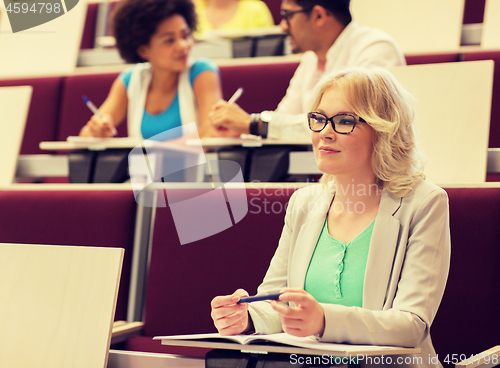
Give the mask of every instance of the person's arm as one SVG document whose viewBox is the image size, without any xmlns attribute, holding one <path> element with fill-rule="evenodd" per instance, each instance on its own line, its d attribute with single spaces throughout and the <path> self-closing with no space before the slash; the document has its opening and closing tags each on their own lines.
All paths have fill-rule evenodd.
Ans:
<svg viewBox="0 0 500 368">
<path fill-rule="evenodd" d="M 248 134 L 251 120 L 250 114 L 246 112 L 236 103 L 229 103 L 223 100 L 219 100 L 216 104 L 213 105 L 208 117 L 209 124 L 218 136 L 224 136 L 237 137 L 243 134 Z"/>
<path fill-rule="evenodd" d="M 352 307 L 330 304 L 322 304 L 325 315 L 325 328 L 321 340 L 332 342 L 344 342 L 354 344 L 392 345 L 407 347 L 417 346 L 429 333 L 430 327 L 439 306 L 445 287 L 448 273 L 450 256 L 449 215 L 447 195 L 444 191 L 434 191 L 424 198 L 415 213 L 411 222 L 406 247 L 406 253 L 398 284 L 397 291 L 391 306 L 385 310 L 371 310 L 364 308 Z"/>
<path fill-rule="evenodd" d="M 211 136 L 215 135 L 208 121 L 208 116 L 214 104 L 221 99 L 222 94 L 221 91 L 221 85 L 219 76 L 217 72 L 210 70 L 206 70 L 197 76 L 193 84 L 193 89 L 197 106 L 198 124 L 200 137 L 207 136 Z"/>
<path fill-rule="evenodd" d="M 275 111 L 281 113 L 289 114 L 293 115 L 303 113 L 303 105 L 304 91 L 311 89 L 309 77 L 317 67 L 317 59 L 312 52 L 306 52 L 302 57 L 300 62 L 291 79 L 285 95 L 278 105 Z"/>
<path fill-rule="evenodd" d="M 295 222 L 295 214 L 302 210 L 298 207 L 295 207 L 297 191 L 291 197 L 287 207 L 285 218 L 285 224 L 280 238 L 278 247 L 272 259 L 269 267 L 262 283 L 257 290 L 257 295 L 264 295 L 279 292 L 288 286 L 288 267 L 293 235 L 293 225 Z M 283 332 L 280 314 L 274 310 L 269 301 L 261 301 L 250 303 L 248 309 L 255 331 L 261 334 L 267 334 Z"/>
<path fill-rule="evenodd" d="M 305 53 L 290 82 L 285 95 L 274 112 L 270 112 L 271 120 L 268 125 L 267 133 L 267 137 L 271 139 L 288 139 L 292 140 L 297 139 L 310 139 L 311 132 L 309 131 L 306 115 L 307 111 L 303 111 L 303 105 L 304 93 L 307 89 L 308 81 L 310 78 L 308 75 L 313 72 L 316 67 L 316 61 L 315 56 L 310 53 Z"/>
<path fill-rule="evenodd" d="M 98 116 L 94 114 L 91 118 L 81 130 L 79 135 L 83 137 L 109 137 L 113 136 L 113 131 L 105 122 L 112 124 L 115 128 L 122 122 L 126 115 L 127 111 L 128 98 L 125 86 L 119 77 L 114 82 L 106 99 L 103 104 L 98 108 L 99 112 L 106 118 L 106 122 Z"/>
</svg>

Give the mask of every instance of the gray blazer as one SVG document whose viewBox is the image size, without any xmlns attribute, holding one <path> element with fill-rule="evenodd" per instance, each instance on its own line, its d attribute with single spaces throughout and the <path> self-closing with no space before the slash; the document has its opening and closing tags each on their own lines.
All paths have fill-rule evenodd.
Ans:
<svg viewBox="0 0 500 368">
<path fill-rule="evenodd" d="M 449 270 L 450 254 L 449 212 L 447 195 L 444 190 L 428 182 L 421 180 L 414 187 L 411 193 L 403 198 L 396 198 L 383 189 L 378 212 L 372 234 L 366 267 L 363 291 L 363 307 L 348 307 L 332 304 L 322 304 L 325 312 L 325 329 L 321 340 L 330 342 L 360 344 L 388 345 L 421 348 L 421 353 L 411 357 L 411 363 L 402 365 L 410 367 L 441 367 L 431 342 L 429 331 L 443 295 Z M 303 288 L 306 273 L 333 197 L 317 184 L 299 190 L 292 195 L 285 218 L 285 223 L 278 247 L 262 284 L 258 287 L 258 294 L 277 292 L 284 287 Z M 249 311 L 257 333 L 273 333 L 282 332 L 280 317 L 270 306 L 268 302 L 257 302 L 249 305 Z M 398 357 L 393 357 L 394 364 Z"/>
</svg>

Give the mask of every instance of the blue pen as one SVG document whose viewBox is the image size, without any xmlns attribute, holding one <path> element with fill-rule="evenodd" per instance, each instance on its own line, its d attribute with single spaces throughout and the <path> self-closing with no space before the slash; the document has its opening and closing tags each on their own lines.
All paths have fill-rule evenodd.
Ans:
<svg viewBox="0 0 500 368">
<path fill-rule="evenodd" d="M 244 303 L 249 303 L 257 301 L 268 300 L 278 300 L 280 295 L 284 293 L 274 293 L 272 294 L 262 295 L 252 296 L 240 298 L 240 299 L 237 303 L 237 304 Z"/>
<path fill-rule="evenodd" d="M 83 95 L 85 96 L 82 96 L 83 99 L 86 104 L 91 111 L 105 122 L 109 129 L 112 131 L 113 135 L 115 135 L 117 134 L 117 130 L 116 129 L 113 125 L 106 121 L 105 117 L 102 114 L 93 103 L 89 100 L 87 96 Z"/>
</svg>

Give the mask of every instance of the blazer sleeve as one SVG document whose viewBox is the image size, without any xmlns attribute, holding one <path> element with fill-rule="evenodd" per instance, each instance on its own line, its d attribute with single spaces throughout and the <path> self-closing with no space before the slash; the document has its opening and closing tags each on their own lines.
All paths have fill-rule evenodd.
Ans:
<svg viewBox="0 0 500 368">
<path fill-rule="evenodd" d="M 279 292 L 282 288 L 287 287 L 289 261 L 291 250 L 291 243 L 294 212 L 294 206 L 297 197 L 295 192 L 291 197 L 286 211 L 284 228 L 281 235 L 277 249 L 271 261 L 270 265 L 262 283 L 258 288 L 257 295 L 262 294 L 266 294 Z M 280 315 L 274 311 L 268 301 L 262 301 L 249 304 L 249 312 L 256 332 L 262 334 L 267 334 L 283 332 L 282 329 Z"/>
<path fill-rule="evenodd" d="M 418 346 L 427 335 L 442 298 L 448 274 L 450 257 L 449 213 L 447 193 L 440 189 L 431 192 L 418 204 L 414 204 L 417 209 L 412 215 L 408 224 L 402 224 L 402 228 L 408 225 L 407 240 L 399 239 L 399 247 L 407 245 L 396 294 L 391 304 L 387 303 L 382 310 L 371 310 L 364 308 L 327 304 L 322 304 L 325 312 L 325 330 L 321 340 L 330 342 L 362 344 L 389 345 L 411 347 Z M 401 229 L 400 234 L 405 232 Z"/>
</svg>

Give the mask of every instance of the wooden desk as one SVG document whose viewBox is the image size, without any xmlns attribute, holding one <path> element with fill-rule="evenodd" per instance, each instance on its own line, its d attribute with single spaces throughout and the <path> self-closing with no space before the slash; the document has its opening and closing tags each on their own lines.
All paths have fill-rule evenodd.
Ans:
<svg viewBox="0 0 500 368">
<path fill-rule="evenodd" d="M 0 305 L 0 363 L 0 367 L 76 368 L 105 367 L 110 341 L 124 250 L 119 248 L 81 247 L 15 244 L 0 244 L 0 294 L 2 298 Z"/>
<path fill-rule="evenodd" d="M 134 183 L 144 182 L 144 185 L 169 174 L 198 165 L 205 162 L 203 150 L 200 145 L 193 144 L 189 146 L 168 142 L 162 142 L 132 138 L 112 138 L 102 139 L 98 138 L 80 139 L 76 137 L 69 141 L 40 142 L 40 149 L 55 151 L 60 150 L 69 152 L 69 177 L 71 183 L 121 183 L 129 178 L 129 170 Z M 201 181 L 197 171 L 194 176 L 189 173 L 184 176 L 185 180 Z M 166 161 L 172 164 L 172 171 L 167 173 L 162 170 Z M 179 157 L 187 160 L 182 163 L 176 163 Z M 143 156 L 146 151 L 147 159 Z"/>
<path fill-rule="evenodd" d="M 234 171 L 228 166 L 227 169 L 222 161 L 234 161 L 240 166 L 244 181 L 247 182 L 257 181 L 262 182 L 275 182 L 284 181 L 284 177 L 289 174 L 290 162 L 290 154 L 296 151 L 308 151 L 311 146 L 311 141 L 307 138 L 296 140 L 284 140 L 262 139 L 254 137 L 252 138 L 205 138 L 201 139 L 202 147 L 214 150 L 216 154 L 211 156 L 209 160 L 211 164 L 212 175 L 217 177 L 216 181 L 226 182 L 231 181 L 234 175 Z M 188 139 L 187 144 L 191 144 Z"/>
<path fill-rule="evenodd" d="M 488 0 L 486 1 L 481 42 L 481 47 L 486 49 L 490 48 L 500 48 L 500 40 L 499 36 L 500 32 L 500 0 Z"/>
<path fill-rule="evenodd" d="M 26 121 L 32 93 L 32 86 L 20 86 L 18 87 L 0 87 L 0 158 L 0 171 L 2 174 L 0 177 L 0 186 L 10 185 L 13 181 L 16 169 L 18 154 L 20 150 Z"/>
<path fill-rule="evenodd" d="M 439 1 L 429 0 L 380 0 L 376 1 L 370 0 L 352 0 L 351 5 L 351 12 L 354 20 L 360 24 L 380 29 L 386 32 L 394 38 L 404 53 L 437 52 L 455 51 L 460 45 L 464 5 L 464 0 L 443 0 Z"/>
<path fill-rule="evenodd" d="M 137 352 L 128 351 L 110 350 L 107 368 L 205 368 L 205 362 L 203 358 L 186 357 L 177 355 L 153 353 Z"/>
</svg>

